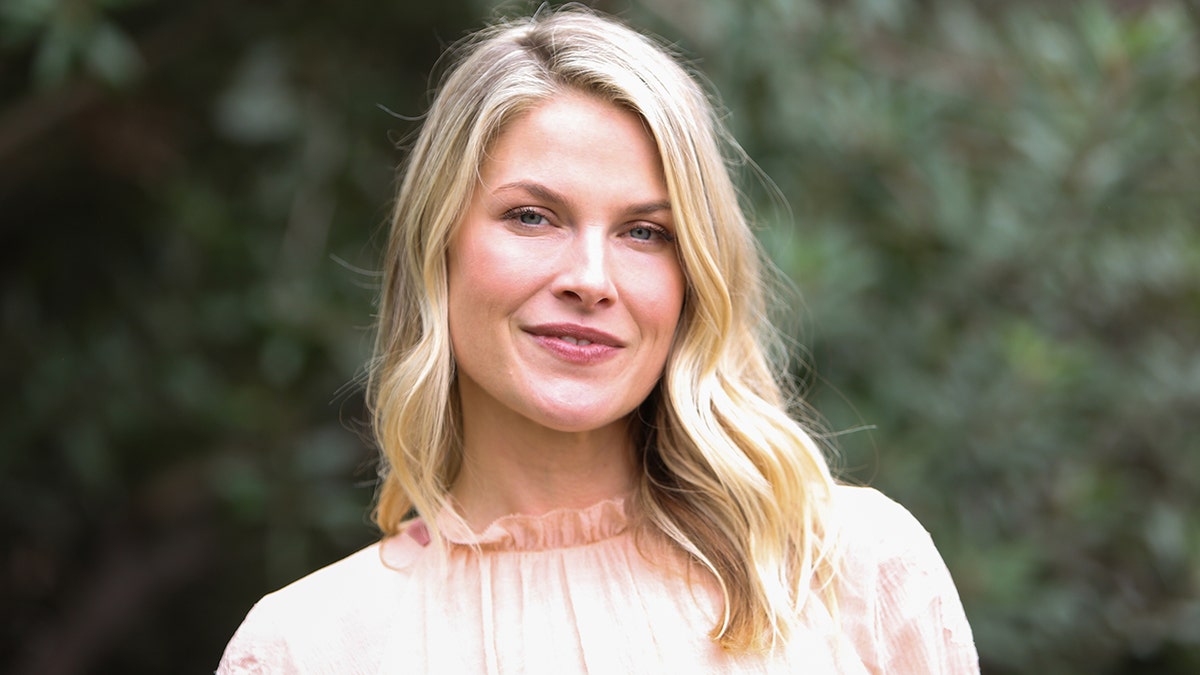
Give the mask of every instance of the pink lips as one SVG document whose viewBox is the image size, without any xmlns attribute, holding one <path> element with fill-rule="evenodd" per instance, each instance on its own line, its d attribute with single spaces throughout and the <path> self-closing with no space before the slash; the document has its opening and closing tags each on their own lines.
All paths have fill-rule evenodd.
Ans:
<svg viewBox="0 0 1200 675">
<path fill-rule="evenodd" d="M 563 360 L 582 365 L 597 363 L 615 355 L 624 345 L 618 338 L 605 332 L 577 324 L 563 323 L 553 323 L 526 327 L 525 331 L 534 337 L 539 344 Z M 575 344 L 582 341 L 589 344 Z"/>
</svg>

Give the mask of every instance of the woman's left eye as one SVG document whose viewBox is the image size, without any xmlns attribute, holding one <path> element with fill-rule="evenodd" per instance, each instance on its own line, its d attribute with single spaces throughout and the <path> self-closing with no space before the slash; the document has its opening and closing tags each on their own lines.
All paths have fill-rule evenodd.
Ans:
<svg viewBox="0 0 1200 675">
<path fill-rule="evenodd" d="M 627 235 L 631 238 L 641 241 L 657 241 L 670 243 L 674 241 L 674 237 L 665 229 L 659 226 L 642 225 L 633 227 L 627 231 Z"/>
<path fill-rule="evenodd" d="M 649 240 L 656 234 L 655 231 L 647 227 L 635 227 L 629 231 L 629 234 L 632 238 L 642 240 Z"/>
</svg>

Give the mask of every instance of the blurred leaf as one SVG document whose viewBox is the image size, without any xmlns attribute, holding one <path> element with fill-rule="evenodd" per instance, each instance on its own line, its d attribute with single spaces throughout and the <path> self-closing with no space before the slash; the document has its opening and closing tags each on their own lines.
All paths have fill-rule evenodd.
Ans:
<svg viewBox="0 0 1200 675">
<path fill-rule="evenodd" d="M 288 85 L 283 56 L 273 44 L 257 48 L 249 53 L 238 69 L 229 87 L 218 100 L 216 114 L 218 128 L 231 139 L 247 143 L 258 143 L 284 140 L 292 134 L 299 123 L 298 104 Z"/>
<path fill-rule="evenodd" d="M 108 22 L 99 22 L 94 26 L 85 49 L 85 59 L 89 68 L 102 80 L 112 85 L 127 86 L 142 73 L 143 63 L 136 47 L 120 29 Z"/>
</svg>

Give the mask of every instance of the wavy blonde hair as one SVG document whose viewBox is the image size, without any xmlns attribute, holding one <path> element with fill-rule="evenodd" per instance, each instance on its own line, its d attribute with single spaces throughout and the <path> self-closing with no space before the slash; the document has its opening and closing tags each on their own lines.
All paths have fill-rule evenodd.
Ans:
<svg viewBox="0 0 1200 675">
<path fill-rule="evenodd" d="M 375 521 L 385 534 L 395 533 L 410 513 L 439 514 L 461 464 L 460 418 L 447 319 L 447 246 L 472 194 L 487 148 L 515 117 L 564 90 L 582 91 L 640 114 L 658 146 L 677 229 L 678 254 L 688 282 L 682 315 L 662 381 L 636 414 L 635 439 L 643 469 L 635 501 L 647 520 L 712 573 L 724 595 L 724 613 L 710 636 L 729 650 L 764 650 L 786 635 L 817 587 L 827 588 L 821 598 L 830 604 L 831 538 L 824 528 L 833 481 L 819 445 L 788 413 L 789 400 L 774 373 L 788 372 L 770 361 L 775 333 L 767 320 L 762 255 L 739 204 L 728 163 L 745 157 L 723 127 L 705 91 L 668 50 L 627 26 L 588 10 L 575 8 L 497 24 L 467 39 L 445 77 L 404 167 L 389 236 L 375 352 L 368 379 L 368 400 L 383 461 Z"/>
</svg>

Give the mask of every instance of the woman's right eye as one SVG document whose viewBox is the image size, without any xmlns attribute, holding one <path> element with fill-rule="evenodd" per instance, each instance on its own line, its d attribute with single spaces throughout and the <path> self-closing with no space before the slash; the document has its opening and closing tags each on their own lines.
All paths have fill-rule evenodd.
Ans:
<svg viewBox="0 0 1200 675">
<path fill-rule="evenodd" d="M 520 225 L 534 226 L 539 226 L 547 224 L 549 222 L 546 217 L 536 210 L 529 208 L 523 208 L 510 211 L 504 215 L 504 219 L 517 221 Z"/>
</svg>

